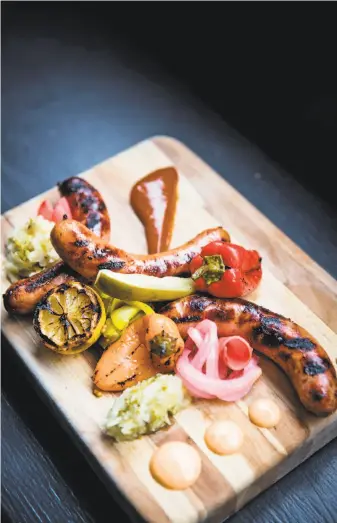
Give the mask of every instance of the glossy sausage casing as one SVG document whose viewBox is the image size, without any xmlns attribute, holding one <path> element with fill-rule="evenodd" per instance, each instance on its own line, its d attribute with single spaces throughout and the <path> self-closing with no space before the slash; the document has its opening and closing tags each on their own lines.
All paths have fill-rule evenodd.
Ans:
<svg viewBox="0 0 337 523">
<path fill-rule="evenodd" d="M 51 240 L 56 251 L 63 260 L 74 270 L 90 281 L 94 281 L 100 269 L 109 269 L 115 272 L 134 274 L 145 274 L 159 277 L 179 275 L 189 273 L 189 264 L 193 257 L 200 253 L 202 247 L 213 241 L 230 241 L 229 235 L 223 228 L 219 227 L 204 231 L 182 246 L 162 253 L 147 255 L 130 254 L 109 244 L 105 241 L 98 238 L 81 223 L 73 220 L 64 220 L 55 225 L 51 233 Z"/>
<path fill-rule="evenodd" d="M 72 270 L 65 265 L 63 261 L 56 263 L 51 267 L 35 274 L 31 277 L 25 278 L 13 283 L 7 290 L 3 297 L 4 305 L 5 309 L 9 312 L 17 314 L 27 314 L 32 312 L 38 303 L 45 295 L 50 290 L 74 278 L 74 274 Z"/>
<path fill-rule="evenodd" d="M 60 194 L 66 198 L 69 204 L 72 214 L 73 219 L 82 223 L 97 236 L 105 240 L 109 240 L 110 236 L 110 220 L 105 202 L 99 192 L 90 184 L 82 178 L 78 177 L 72 177 L 58 184 Z"/>
<path fill-rule="evenodd" d="M 73 278 L 73 271 L 61 261 L 56 263 L 51 267 L 43 270 L 31 277 L 25 278 L 13 283 L 7 290 L 3 297 L 4 307 L 8 312 L 22 315 L 32 313 L 37 304 L 48 291 L 63 283 Z M 58 185 L 61 195 L 67 198 L 73 217 L 92 229 L 93 233 L 98 235 L 107 240 L 110 235 L 110 220 L 106 206 L 99 192 L 90 184 L 83 179 L 78 177 L 71 177 Z"/>
<path fill-rule="evenodd" d="M 199 295 L 193 295 L 170 303 L 158 312 L 174 320 L 182 337 L 187 338 L 187 329 L 206 318 L 216 322 L 219 337 L 225 336 L 238 335 L 244 338 L 258 351 L 270 359 L 283 369 L 291 381 L 303 405 L 310 411 L 319 416 L 327 415 L 337 410 L 337 382 L 335 369 L 327 353 L 319 343 L 304 329 L 292 321 L 263 307 L 242 299 L 217 299 Z"/>
</svg>

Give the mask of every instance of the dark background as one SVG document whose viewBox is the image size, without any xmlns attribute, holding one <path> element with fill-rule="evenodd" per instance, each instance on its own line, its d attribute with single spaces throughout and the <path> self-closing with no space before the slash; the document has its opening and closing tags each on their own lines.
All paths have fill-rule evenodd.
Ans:
<svg viewBox="0 0 337 523">
<path fill-rule="evenodd" d="M 171 135 L 183 141 L 220 173 L 329 272 L 337 276 L 337 220 L 334 181 L 336 174 L 336 3 L 207 3 L 160 3 L 2 2 L 2 212 L 51 187 L 58 181 L 80 172 L 147 137 L 158 134 Z M 2 508 L 4 517 L 14 523 L 62 523 L 122 521 L 123 516 L 74 445 L 36 393 L 5 340 L 2 349 Z M 337 509 L 336 490 L 337 445 L 336 440 L 231 518 L 231 523 L 257 521 L 265 523 L 294 522 L 334 522 Z"/>
<path fill-rule="evenodd" d="M 15 37 L 54 40 L 55 49 L 50 48 L 49 67 L 55 67 L 53 61 L 57 55 L 57 42 L 65 45 L 78 46 L 87 51 L 87 60 L 96 52 L 108 53 L 110 49 L 124 58 L 124 63 L 134 70 L 146 72 L 147 78 L 156 83 L 161 82 L 164 71 L 200 97 L 228 123 L 259 146 L 273 159 L 278 162 L 305 185 L 334 203 L 335 199 L 330 189 L 330 181 L 337 172 L 336 148 L 337 138 L 337 68 L 336 3 L 294 2 L 290 6 L 279 3 L 261 5 L 248 2 L 226 5 L 211 4 L 206 9 L 204 3 L 142 3 L 132 2 L 117 4 L 68 2 L 62 6 L 62 2 L 38 3 L 4 3 L 3 42 L 11 35 L 15 26 Z M 40 58 L 36 56 L 31 65 L 32 77 Z M 66 60 L 62 67 L 72 69 L 76 65 Z M 136 83 L 134 87 L 134 98 L 142 96 Z M 154 67 L 148 63 L 149 59 L 154 59 Z M 91 83 L 95 80 L 87 78 L 82 80 Z M 2 79 L 6 86 L 8 74 Z"/>
</svg>

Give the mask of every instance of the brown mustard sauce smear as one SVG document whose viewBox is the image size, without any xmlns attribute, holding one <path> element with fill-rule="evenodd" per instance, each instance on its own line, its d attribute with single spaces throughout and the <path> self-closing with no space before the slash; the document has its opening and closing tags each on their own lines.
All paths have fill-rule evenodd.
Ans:
<svg viewBox="0 0 337 523">
<path fill-rule="evenodd" d="M 148 248 L 148 253 L 152 254 L 167 251 L 170 245 L 174 224 L 176 211 L 178 188 L 178 174 L 175 168 L 171 167 L 167 167 L 153 172 L 139 180 L 132 188 L 130 198 L 130 203 L 135 213 L 143 224 L 145 229 Z"/>
</svg>

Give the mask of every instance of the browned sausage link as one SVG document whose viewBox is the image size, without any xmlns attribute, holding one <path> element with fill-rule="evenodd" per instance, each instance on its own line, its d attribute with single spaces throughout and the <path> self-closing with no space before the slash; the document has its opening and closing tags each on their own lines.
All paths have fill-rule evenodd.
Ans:
<svg viewBox="0 0 337 523">
<path fill-rule="evenodd" d="M 61 258 L 74 270 L 89 280 L 94 280 L 99 270 L 104 269 L 109 269 L 115 272 L 153 275 L 159 277 L 170 276 L 188 273 L 189 262 L 201 251 L 202 247 L 215 240 L 230 241 L 229 235 L 223 228 L 219 227 L 202 232 L 189 242 L 175 249 L 157 254 L 143 255 L 130 254 L 109 244 L 105 241 L 98 238 L 82 224 L 73 220 L 64 220 L 55 225 L 51 233 L 51 240 L 55 249 Z"/>
<path fill-rule="evenodd" d="M 206 318 L 216 322 L 219 336 L 225 336 L 238 335 L 243 337 L 258 351 L 273 361 L 283 369 L 291 381 L 303 405 L 310 411 L 319 416 L 327 415 L 337 410 L 337 382 L 335 369 L 327 353 L 307 331 L 292 321 L 263 307 L 242 299 L 215 299 L 199 295 L 193 295 L 170 303 L 159 311 L 175 321 L 182 337 L 187 338 L 187 329 Z"/>
<path fill-rule="evenodd" d="M 61 195 L 67 198 L 73 217 L 83 223 L 96 234 L 107 240 L 110 236 L 110 220 L 106 206 L 99 192 L 87 182 L 81 178 L 75 177 L 71 177 L 58 185 Z M 3 297 L 5 309 L 9 312 L 23 315 L 32 313 L 35 307 L 42 297 L 51 289 L 73 278 L 70 274 L 74 272 L 61 261 L 48 268 L 30 277 L 22 279 L 12 284 L 7 290 Z"/>
<path fill-rule="evenodd" d="M 23 315 L 31 313 L 37 304 L 49 290 L 74 278 L 72 269 L 66 267 L 64 263 L 61 261 L 55 264 L 51 267 L 44 270 L 30 277 L 22 279 L 12 284 L 7 290 L 3 297 L 5 309 L 11 313 Z"/>
<path fill-rule="evenodd" d="M 98 236 L 106 240 L 110 239 L 110 220 L 106 206 L 99 192 L 93 186 L 83 179 L 79 177 L 72 177 L 58 184 L 59 190 L 62 196 L 66 197 L 71 209 L 73 219 L 82 223 Z"/>
</svg>

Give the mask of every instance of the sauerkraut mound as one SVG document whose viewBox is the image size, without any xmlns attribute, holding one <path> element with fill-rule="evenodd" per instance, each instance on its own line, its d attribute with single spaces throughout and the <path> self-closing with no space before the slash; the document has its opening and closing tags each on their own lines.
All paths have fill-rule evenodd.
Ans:
<svg viewBox="0 0 337 523">
<path fill-rule="evenodd" d="M 60 259 L 53 247 L 50 238 L 50 234 L 55 223 L 44 218 L 38 215 L 37 217 L 31 218 L 22 226 L 15 229 L 7 241 L 6 248 L 6 261 L 4 265 L 7 277 L 12 282 L 24 277 L 28 277 L 52 265 Z"/>
<path fill-rule="evenodd" d="M 177 376 L 159 374 L 154 377 L 145 380 L 130 388 L 125 390 L 115 401 L 112 408 L 108 414 L 105 426 L 105 432 L 118 441 L 131 440 L 136 438 L 142 435 L 154 432 L 165 426 L 170 424 L 170 417 L 189 405 L 191 400 L 181 380 Z"/>
</svg>

